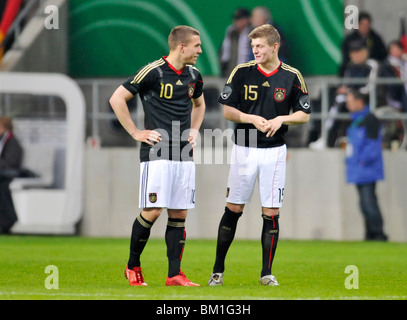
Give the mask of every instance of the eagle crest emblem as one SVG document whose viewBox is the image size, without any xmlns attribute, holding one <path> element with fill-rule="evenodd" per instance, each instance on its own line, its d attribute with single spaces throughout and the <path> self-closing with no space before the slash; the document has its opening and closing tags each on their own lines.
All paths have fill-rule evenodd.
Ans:
<svg viewBox="0 0 407 320">
<path fill-rule="evenodd" d="M 149 193 L 149 200 L 151 203 L 155 203 L 157 200 L 157 193 Z"/>
<path fill-rule="evenodd" d="M 274 93 L 274 97 L 275 101 L 280 102 L 284 101 L 286 93 L 286 89 L 278 88 L 276 88 Z"/>
<path fill-rule="evenodd" d="M 188 83 L 188 94 L 191 99 L 193 95 L 195 90 L 195 85 L 194 83 L 190 83 L 189 85 Z"/>
</svg>

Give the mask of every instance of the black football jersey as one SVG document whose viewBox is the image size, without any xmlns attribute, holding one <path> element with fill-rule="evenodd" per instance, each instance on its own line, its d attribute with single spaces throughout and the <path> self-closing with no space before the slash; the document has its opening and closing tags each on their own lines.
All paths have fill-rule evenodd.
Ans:
<svg viewBox="0 0 407 320">
<path fill-rule="evenodd" d="M 307 88 L 301 73 L 296 69 L 284 63 L 280 63 L 279 67 L 271 73 L 267 74 L 257 65 L 255 61 L 251 61 L 239 65 L 232 71 L 218 100 L 221 104 L 234 107 L 245 113 L 259 115 L 269 120 L 281 115 L 287 115 L 291 112 L 302 111 L 309 114 L 311 111 Z M 284 134 L 288 131 L 288 126 L 284 125 L 277 131 L 273 137 L 266 137 L 266 134 L 256 129 L 254 125 L 250 124 L 238 123 L 235 129 L 234 140 L 236 144 L 249 147 L 266 148 L 280 146 L 285 144 Z"/>
<path fill-rule="evenodd" d="M 161 133 L 162 140 L 153 147 L 143 142 L 140 151 L 140 161 L 148 161 L 160 159 L 176 160 L 192 160 L 191 158 L 185 159 L 185 156 L 181 159 L 181 154 L 184 147 L 188 145 L 188 140 L 191 121 L 192 102 L 190 98 L 197 98 L 201 96 L 203 91 L 203 84 L 202 77 L 199 71 L 192 66 L 188 66 L 181 70 L 176 70 L 164 57 L 141 68 L 137 73 L 129 78 L 123 85 L 123 86 L 134 95 L 138 93 L 142 102 L 145 115 L 145 129 L 150 130 L 155 130 Z"/>
</svg>

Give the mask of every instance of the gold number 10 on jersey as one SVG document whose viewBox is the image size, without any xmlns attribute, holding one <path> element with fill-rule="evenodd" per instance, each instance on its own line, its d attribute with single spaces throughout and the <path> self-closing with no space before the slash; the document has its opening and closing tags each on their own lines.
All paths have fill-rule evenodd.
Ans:
<svg viewBox="0 0 407 320">
<path fill-rule="evenodd" d="M 171 99 L 173 94 L 173 88 L 172 84 L 169 83 L 165 84 L 161 83 L 161 85 L 160 98 L 164 98 L 163 97 L 167 99 Z"/>
</svg>

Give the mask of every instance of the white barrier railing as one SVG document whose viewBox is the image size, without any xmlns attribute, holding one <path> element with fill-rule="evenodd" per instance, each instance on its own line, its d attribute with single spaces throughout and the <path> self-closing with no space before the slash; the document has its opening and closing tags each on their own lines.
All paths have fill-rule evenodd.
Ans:
<svg viewBox="0 0 407 320">
<path fill-rule="evenodd" d="M 347 79 L 335 77 L 309 77 L 305 79 L 310 92 L 311 100 L 315 101 L 320 100 L 321 111 L 314 109 L 311 115 L 311 121 L 321 121 L 321 136 L 324 141 L 327 141 L 328 132 L 326 124 L 327 120 L 345 119 L 349 119 L 349 113 L 338 113 L 332 117 L 329 113 L 332 98 L 330 94 L 331 89 L 344 85 L 351 85 L 358 84 L 365 85 L 369 83 L 370 87 L 369 103 L 372 111 L 376 113 L 379 119 L 389 121 L 400 121 L 407 129 L 407 113 L 399 112 L 395 109 L 389 108 L 393 112 L 375 112 L 379 109 L 386 110 L 378 105 L 377 98 L 378 86 L 389 85 L 399 85 L 407 83 L 407 79 L 402 80 L 390 78 L 378 78 L 374 80 L 369 80 L 365 78 L 359 78 Z M 75 80 L 85 94 L 87 103 L 86 115 L 88 127 L 88 135 L 100 139 L 102 135 L 100 126 L 101 120 L 110 121 L 116 120 L 116 116 L 108 106 L 108 99 L 114 91 L 124 80 L 122 79 L 94 79 L 81 79 Z M 230 123 L 223 118 L 221 105 L 217 103 L 216 99 L 211 99 L 210 105 L 207 105 L 207 112 L 204 119 L 206 123 L 213 123 L 218 127 L 223 130 L 230 127 Z M 219 93 L 222 91 L 225 81 L 223 78 L 215 77 L 204 77 L 206 90 L 211 89 Z M 130 114 L 138 126 L 143 127 L 144 115 L 141 105 L 141 101 L 137 100 L 138 107 Z M 0 97 L 0 112 L 6 113 L 11 107 L 11 103 L 6 92 L 3 97 Z M 401 148 L 405 148 L 407 143 L 407 130 L 404 130 L 404 138 L 401 144 Z M 48 101 L 50 113 L 54 110 L 53 103 L 53 98 Z"/>
<path fill-rule="evenodd" d="M 377 90 L 379 85 L 398 85 L 407 83 L 407 79 L 402 80 L 390 78 L 378 78 L 374 80 L 370 80 L 365 78 L 356 78 L 318 77 L 305 78 L 305 80 L 310 91 L 315 90 L 320 92 L 309 92 L 313 99 L 321 100 L 321 111 L 313 111 L 311 118 L 313 120 L 321 121 L 321 136 L 326 142 L 328 133 L 325 124 L 331 116 L 328 116 L 331 98 L 329 94 L 331 88 L 343 85 L 353 85 L 357 84 L 364 85 L 369 84 L 370 88 L 369 103 L 371 110 L 374 112 L 382 106 L 378 106 L 377 99 Z M 91 104 L 88 108 L 87 117 L 92 124 L 91 129 L 91 135 L 95 137 L 100 137 L 99 120 L 112 120 L 116 119 L 115 115 L 111 112 L 101 111 L 100 93 L 103 87 L 107 86 L 113 88 L 118 86 L 124 79 L 82 79 L 76 81 L 83 90 L 87 88 L 92 90 L 90 96 Z M 220 106 L 207 106 L 207 112 L 205 118 L 208 121 L 217 121 L 221 129 L 227 128 L 230 124 L 223 119 Z M 214 88 L 220 93 L 224 87 L 225 80 L 217 77 L 205 77 L 205 88 Z M 377 114 L 378 118 L 382 120 L 401 120 L 407 123 L 407 113 L 396 112 L 394 109 L 394 112 Z M 139 106 L 132 115 L 138 125 L 142 125 L 144 117 L 142 110 Z M 332 119 L 349 119 L 349 113 L 337 113 Z M 402 146 L 405 147 L 407 140 L 407 130 L 405 130 L 405 137 Z M 137 105 L 141 106 L 140 100 Z M 222 121 L 218 122 L 221 117 Z"/>
</svg>

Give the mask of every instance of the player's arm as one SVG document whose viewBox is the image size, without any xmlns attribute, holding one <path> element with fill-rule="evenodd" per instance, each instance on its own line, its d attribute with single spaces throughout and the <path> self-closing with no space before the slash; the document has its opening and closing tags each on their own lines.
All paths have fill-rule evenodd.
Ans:
<svg viewBox="0 0 407 320">
<path fill-rule="evenodd" d="M 134 95 L 130 92 L 122 85 L 116 89 L 109 101 L 111 106 L 119 121 L 123 127 L 132 137 L 134 139 L 141 142 L 144 142 L 150 145 L 153 145 L 161 140 L 161 137 L 159 133 L 153 130 L 141 130 L 137 128 L 135 124 L 131 118 L 127 103 Z"/>
<path fill-rule="evenodd" d="M 199 130 L 203 122 L 204 117 L 206 108 L 203 92 L 200 97 L 197 98 L 193 98 L 192 101 L 193 106 L 191 114 L 191 127 L 189 139 L 189 142 L 195 145 L 197 136 L 198 136 Z"/>
<path fill-rule="evenodd" d="M 226 105 L 224 105 L 224 117 L 228 120 L 238 123 L 248 123 L 252 124 L 260 131 L 264 133 L 268 130 L 267 129 L 268 121 L 264 118 L 260 116 L 251 114 L 245 113 L 233 107 Z"/>
<path fill-rule="evenodd" d="M 268 121 L 267 127 L 268 127 L 267 131 L 268 131 L 266 136 L 269 137 L 273 136 L 280 128 L 283 124 L 288 125 L 298 125 L 303 124 L 308 122 L 310 118 L 310 114 L 306 113 L 302 111 L 297 111 L 293 113 L 292 114 L 279 116 Z"/>
</svg>

